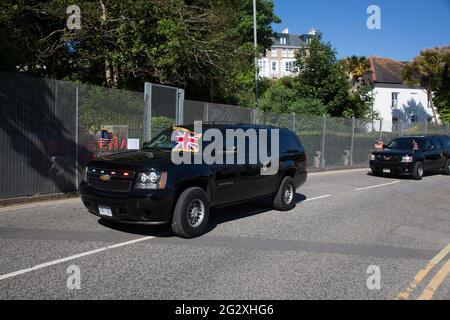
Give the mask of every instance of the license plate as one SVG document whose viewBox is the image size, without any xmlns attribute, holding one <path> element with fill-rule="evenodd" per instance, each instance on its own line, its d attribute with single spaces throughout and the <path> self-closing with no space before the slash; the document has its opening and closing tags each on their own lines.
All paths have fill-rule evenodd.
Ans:
<svg viewBox="0 0 450 320">
<path fill-rule="evenodd" d="M 389 169 L 385 169 L 387 168 L 383 169 L 383 173 L 389 173 L 392 171 Z"/>
<path fill-rule="evenodd" d="M 111 217 L 113 217 L 111 208 L 110 207 L 100 206 L 99 207 L 99 211 L 100 215 Z"/>
</svg>

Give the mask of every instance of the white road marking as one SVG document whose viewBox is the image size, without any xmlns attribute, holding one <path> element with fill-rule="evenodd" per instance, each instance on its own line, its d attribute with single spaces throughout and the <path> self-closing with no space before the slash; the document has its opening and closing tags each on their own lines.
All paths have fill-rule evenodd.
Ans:
<svg viewBox="0 0 450 320">
<path fill-rule="evenodd" d="M 148 236 L 140 238 L 129 241 L 123 242 L 108 246 L 89 251 L 74 255 L 66 257 L 61 259 L 55 260 L 41 264 L 32 267 L 19 270 L 6 274 L 0 276 L 0 280 L 2 280 L 20 275 L 51 266 L 59 264 L 76 259 L 87 256 L 97 253 L 116 248 L 148 240 L 155 238 L 154 236 Z"/>
<path fill-rule="evenodd" d="M 56 200 L 41 202 L 30 203 L 21 205 L 17 205 L 2 207 L 0 208 L 0 212 L 12 211 L 16 210 L 32 208 L 45 206 L 62 204 L 76 202 L 81 201 L 80 198 L 74 198 L 72 199 Z"/>
<path fill-rule="evenodd" d="M 377 185 L 366 187 L 359 188 L 353 189 L 356 191 L 366 190 L 371 189 L 377 188 L 385 186 L 387 186 L 399 183 L 402 181 L 396 181 L 392 182 L 383 184 Z"/>
<path fill-rule="evenodd" d="M 368 168 L 361 168 L 357 169 L 348 169 L 340 170 L 326 171 L 314 172 L 308 173 L 308 176 L 325 175 L 335 174 L 342 173 L 348 173 L 361 172 L 365 171 L 369 172 L 370 169 Z"/>
<path fill-rule="evenodd" d="M 327 195 L 325 195 L 312 198 L 308 198 L 301 202 L 305 202 L 317 200 L 329 197 L 331 197 L 331 195 L 329 194 Z"/>
</svg>

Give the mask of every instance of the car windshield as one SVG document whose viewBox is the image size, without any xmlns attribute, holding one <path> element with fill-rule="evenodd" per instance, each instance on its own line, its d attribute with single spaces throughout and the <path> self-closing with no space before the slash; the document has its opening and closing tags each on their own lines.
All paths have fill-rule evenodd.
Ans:
<svg viewBox="0 0 450 320">
<path fill-rule="evenodd" d="M 422 139 L 414 138 L 400 138 L 392 140 L 388 145 L 387 148 L 390 149 L 407 150 L 420 149 L 422 148 L 423 141 Z M 417 146 L 414 145 L 417 144 Z"/>
<path fill-rule="evenodd" d="M 144 143 L 143 149 L 151 149 L 172 150 L 177 144 L 181 143 L 175 143 L 172 139 L 172 135 L 177 129 L 182 135 L 185 131 L 191 133 L 190 128 L 169 128 L 161 132 L 154 138 L 150 141 Z M 188 143 L 187 147 L 191 146 Z M 183 142 L 184 140 L 180 141 Z M 188 141 L 191 142 L 193 141 Z"/>
<path fill-rule="evenodd" d="M 160 133 L 154 138 L 151 141 L 144 143 L 143 149 L 157 149 L 170 150 L 173 148 L 174 144 L 171 139 L 172 134 L 173 132 L 173 128 L 168 128 Z"/>
</svg>

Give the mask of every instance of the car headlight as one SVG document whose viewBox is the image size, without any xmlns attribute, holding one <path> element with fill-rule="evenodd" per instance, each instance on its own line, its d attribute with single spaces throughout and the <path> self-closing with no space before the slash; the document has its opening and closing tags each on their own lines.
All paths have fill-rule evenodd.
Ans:
<svg viewBox="0 0 450 320">
<path fill-rule="evenodd" d="M 166 184 L 167 178 L 167 172 L 159 172 L 154 171 L 150 172 L 143 172 L 138 174 L 136 180 L 135 189 L 164 189 Z"/>
<path fill-rule="evenodd" d="M 403 156 L 401 162 L 404 163 L 412 163 L 413 161 L 413 156 L 408 155 L 404 155 L 406 156 Z"/>
</svg>

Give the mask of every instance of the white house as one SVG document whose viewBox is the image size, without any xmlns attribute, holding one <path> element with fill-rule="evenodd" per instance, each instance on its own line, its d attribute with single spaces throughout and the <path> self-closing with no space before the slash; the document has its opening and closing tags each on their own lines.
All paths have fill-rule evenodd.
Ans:
<svg viewBox="0 0 450 320">
<path fill-rule="evenodd" d="M 405 64 L 392 59 L 371 56 L 369 60 L 371 68 L 371 80 L 373 87 L 372 93 L 374 98 L 373 109 L 380 116 L 383 131 L 398 131 L 409 128 L 419 123 L 433 122 L 433 113 L 429 105 L 426 92 L 423 88 L 417 87 L 410 87 L 404 83 L 402 74 Z M 380 130 L 380 121 L 374 123 L 374 130 Z"/>
</svg>

